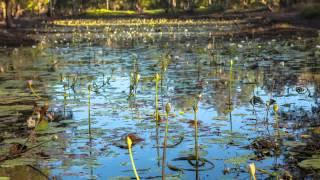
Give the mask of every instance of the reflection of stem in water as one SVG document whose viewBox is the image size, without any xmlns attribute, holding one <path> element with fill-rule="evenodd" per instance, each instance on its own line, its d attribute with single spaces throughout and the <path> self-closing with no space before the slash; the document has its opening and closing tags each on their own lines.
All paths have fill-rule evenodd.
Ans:
<svg viewBox="0 0 320 180">
<path fill-rule="evenodd" d="M 156 137 L 157 151 L 157 158 L 158 164 L 157 162 L 159 168 L 160 166 L 160 153 L 159 138 L 159 123 L 156 123 Z"/>
<path fill-rule="evenodd" d="M 91 139 L 91 113 L 90 115 L 91 111 L 90 113 L 91 99 L 91 85 L 89 85 L 88 88 L 88 130 L 90 141 Z"/>
<path fill-rule="evenodd" d="M 229 114 L 230 126 L 231 132 L 233 128 L 232 117 L 232 113 L 231 115 L 232 109 L 231 94 L 232 81 L 233 73 L 232 75 L 233 67 L 233 60 L 230 61 L 230 65 L 229 80 L 229 91 L 228 106 Z"/>
<path fill-rule="evenodd" d="M 156 89 L 155 104 L 155 109 L 156 107 L 155 114 L 155 119 L 157 122 L 161 120 L 159 119 L 158 104 L 158 86 L 160 78 L 159 74 L 157 73 L 155 78 L 156 84 Z"/>
<path fill-rule="evenodd" d="M 275 114 L 275 121 L 276 135 L 276 142 L 278 138 L 280 138 L 279 126 L 278 115 L 276 111 Z"/>
<path fill-rule="evenodd" d="M 230 126 L 231 133 L 233 131 L 233 127 L 232 114 L 230 110 L 229 114 Z"/>
<path fill-rule="evenodd" d="M 167 146 L 168 130 L 168 117 L 171 107 L 172 106 L 168 103 L 166 106 L 166 118 L 165 133 L 163 147 L 163 152 L 162 167 L 162 180 L 166 179 L 165 178 L 165 170 L 166 164 L 165 166 L 166 162 L 166 150 Z"/>
<path fill-rule="evenodd" d="M 67 100 L 67 96 L 68 96 L 66 92 L 66 85 L 64 85 L 64 107 L 63 116 L 64 120 L 66 116 L 66 112 Z"/>
<path fill-rule="evenodd" d="M 88 125 L 89 141 L 89 150 L 90 162 L 92 158 L 91 159 L 92 153 L 92 139 L 91 124 L 91 109 L 90 111 L 91 107 L 90 109 L 91 105 L 91 88 L 92 88 L 90 84 L 88 87 Z M 90 164 L 90 176 L 92 179 L 93 175 L 93 168 Z"/>
<path fill-rule="evenodd" d="M 269 112 L 271 104 L 272 96 L 273 96 L 272 93 L 275 85 L 275 81 L 272 81 L 272 87 L 270 91 L 269 100 L 269 102 L 267 102 L 266 107 L 266 115 L 265 120 L 268 124 L 269 120 Z"/>
<path fill-rule="evenodd" d="M 196 164 L 196 180 L 200 179 L 199 178 L 199 159 L 198 144 L 198 124 L 197 115 L 198 109 L 198 105 L 197 103 L 199 102 L 195 102 L 193 109 L 194 109 L 194 122 L 195 132 L 194 136 L 195 142 L 195 148 L 194 146 L 195 150 Z"/>
<path fill-rule="evenodd" d="M 275 114 L 275 133 L 276 131 L 275 138 L 275 148 L 274 146 L 275 150 L 274 148 L 275 156 L 275 166 L 277 166 L 277 161 L 279 153 L 279 148 L 280 142 L 279 144 L 280 138 L 279 126 L 278 111 L 278 105 L 276 104 L 275 103 L 273 107 Z"/>
</svg>

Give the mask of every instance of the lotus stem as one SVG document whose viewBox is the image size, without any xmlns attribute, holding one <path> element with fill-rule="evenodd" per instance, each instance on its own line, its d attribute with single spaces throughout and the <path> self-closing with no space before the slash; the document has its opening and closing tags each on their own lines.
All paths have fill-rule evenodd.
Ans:
<svg viewBox="0 0 320 180">
<path fill-rule="evenodd" d="M 279 137 L 280 139 L 279 125 L 278 112 L 279 108 L 277 104 L 274 104 L 273 107 L 274 113 L 275 111 L 275 116 L 276 130 L 277 134 L 276 135 L 276 143 L 278 140 Z"/>
<path fill-rule="evenodd" d="M 27 82 L 28 86 L 31 91 L 33 95 L 39 99 L 41 99 L 41 98 L 35 91 L 32 86 L 32 80 L 28 80 Z"/>
<path fill-rule="evenodd" d="M 159 119 L 158 104 L 158 86 L 160 78 L 160 75 L 157 73 L 155 77 L 156 85 L 156 93 L 155 100 L 155 104 L 156 108 L 155 106 L 156 109 L 155 114 L 155 118 L 157 122 L 161 120 Z"/>
<path fill-rule="evenodd" d="M 137 172 L 134 161 L 132 151 L 132 141 L 130 137 L 128 136 L 127 135 L 127 139 L 128 149 L 129 153 L 132 166 L 135 176 L 137 180 L 140 180 L 140 178 Z"/>
</svg>

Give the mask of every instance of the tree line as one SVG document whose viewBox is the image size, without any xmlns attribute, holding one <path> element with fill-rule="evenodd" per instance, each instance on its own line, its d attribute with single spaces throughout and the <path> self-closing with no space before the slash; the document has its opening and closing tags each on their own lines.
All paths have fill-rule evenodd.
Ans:
<svg viewBox="0 0 320 180">
<path fill-rule="evenodd" d="M 270 7 L 276 6 L 281 7 L 289 7 L 298 3 L 315 2 L 318 0 L 0 0 L 0 19 L 4 19 L 8 27 L 13 27 L 13 19 L 23 15 L 38 16 L 44 15 L 51 16 L 78 15 L 89 9 L 123 10 L 133 10 L 141 12 L 145 9 L 164 9 L 166 13 L 173 11 L 180 10 L 188 12 L 192 12 L 196 8 L 202 7 L 206 8 L 214 7 L 218 7 L 222 9 L 235 8 L 244 8 L 256 5 L 266 5 Z"/>
</svg>

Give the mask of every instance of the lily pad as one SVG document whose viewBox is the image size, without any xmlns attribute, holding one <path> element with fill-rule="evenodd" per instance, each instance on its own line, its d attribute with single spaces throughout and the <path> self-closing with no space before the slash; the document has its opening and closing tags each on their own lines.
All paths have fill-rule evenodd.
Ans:
<svg viewBox="0 0 320 180">
<path fill-rule="evenodd" d="M 243 156 L 233 157 L 226 160 L 225 159 L 225 163 L 228 163 L 236 165 L 246 164 L 250 159 L 254 157 L 254 155 L 241 155 Z"/>
<path fill-rule="evenodd" d="M 46 120 L 42 120 L 42 122 L 41 120 L 37 126 L 36 126 L 35 130 L 38 131 L 42 131 L 47 130 L 49 126 L 49 122 Z"/>
<path fill-rule="evenodd" d="M 315 170 L 320 170 L 320 159 L 306 159 L 308 160 L 304 160 L 299 163 L 298 162 L 298 166 L 304 169 Z"/>
</svg>

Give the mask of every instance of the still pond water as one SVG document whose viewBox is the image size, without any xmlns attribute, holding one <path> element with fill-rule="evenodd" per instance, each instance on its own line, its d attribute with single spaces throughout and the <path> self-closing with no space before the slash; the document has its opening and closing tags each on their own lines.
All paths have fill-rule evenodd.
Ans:
<svg viewBox="0 0 320 180">
<path fill-rule="evenodd" d="M 204 24 L 204 25 L 144 27 L 114 26 L 79 29 L 75 28 L 65 29 L 48 36 L 49 41 L 30 48 L 1 49 L 0 64 L 1 69 L 0 78 L 0 157 L 11 156 L 13 144 L 25 145 L 31 149 L 14 158 L 0 162 L 0 177 L 10 177 L 14 179 L 129 179 L 135 177 L 132 168 L 125 138 L 128 134 L 133 137 L 139 138 L 132 149 L 135 163 L 140 179 L 161 179 L 162 173 L 163 143 L 165 131 L 165 104 L 171 103 L 171 109 L 168 120 L 168 142 L 165 173 L 168 179 L 195 179 L 197 175 L 201 179 L 249 179 L 248 164 L 253 163 L 261 170 L 256 173 L 258 179 L 282 177 L 309 177 L 313 179 L 319 178 L 319 166 L 311 162 L 319 162 L 320 112 L 319 102 L 320 84 L 320 41 L 318 37 L 293 36 L 288 38 L 278 36 L 266 38 L 214 38 L 212 31 L 226 31 L 232 29 L 232 25 L 224 24 L 215 26 Z M 195 161 L 195 130 L 197 126 L 199 162 L 197 168 Z M 26 120 L 36 119 L 42 106 L 43 113 L 40 120 L 34 129 Z M 156 104 L 156 94 L 158 94 L 158 109 L 162 120 L 158 124 L 155 120 Z M 199 123 L 195 126 L 193 105 L 198 104 L 197 119 Z M 157 91 L 155 77 L 158 72 L 160 78 Z M 56 141 L 51 140 L 54 135 L 59 136 Z M 32 91 L 28 83 L 32 80 Z M 279 108 L 278 112 L 274 107 L 276 103 Z"/>
</svg>

